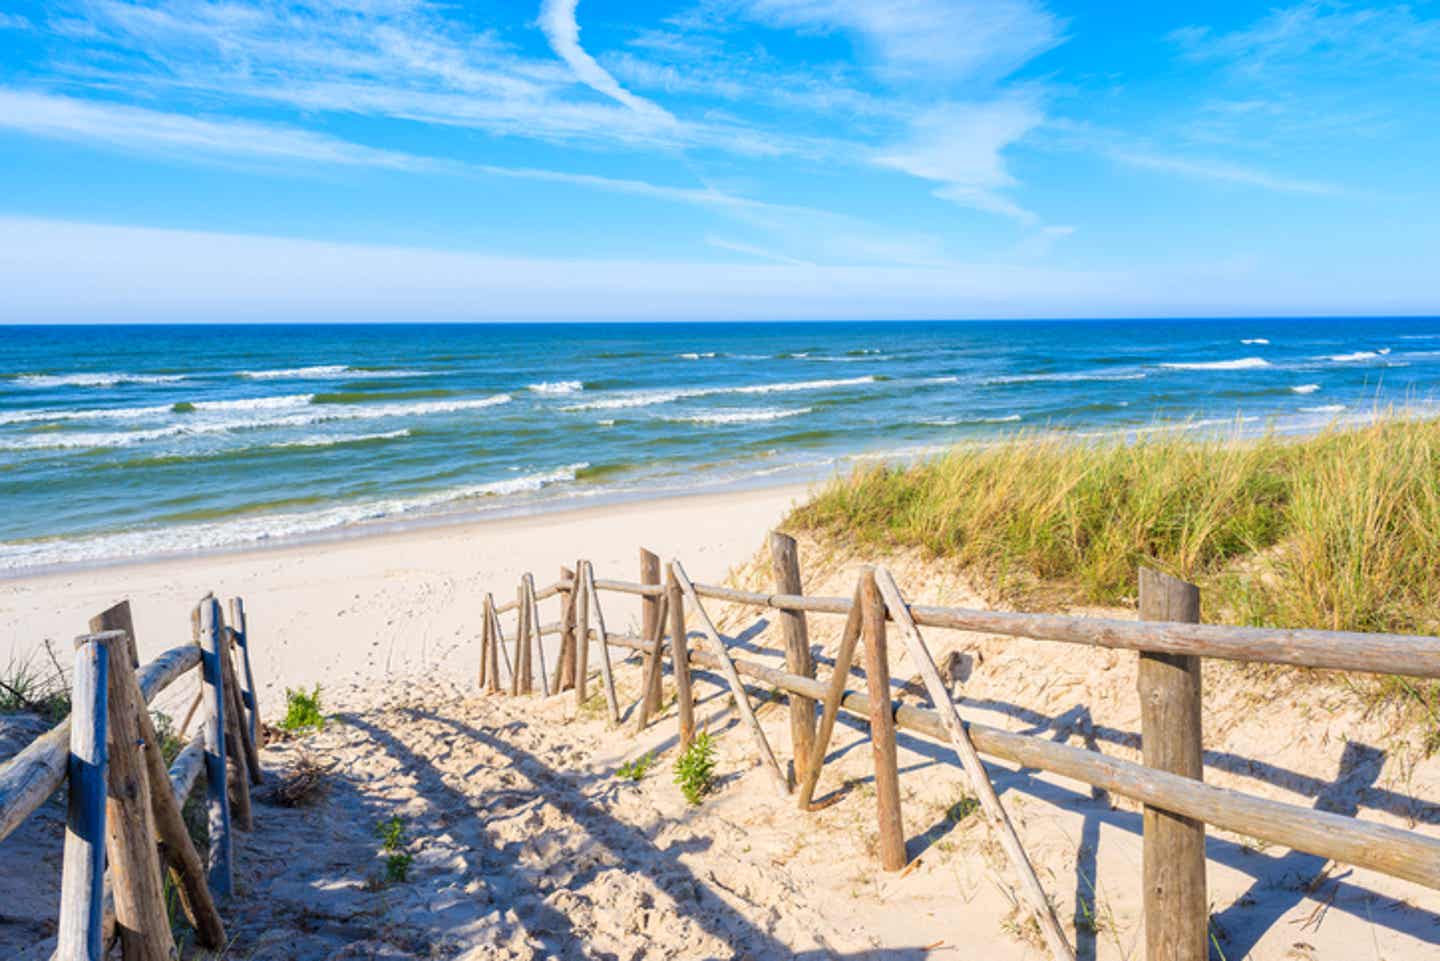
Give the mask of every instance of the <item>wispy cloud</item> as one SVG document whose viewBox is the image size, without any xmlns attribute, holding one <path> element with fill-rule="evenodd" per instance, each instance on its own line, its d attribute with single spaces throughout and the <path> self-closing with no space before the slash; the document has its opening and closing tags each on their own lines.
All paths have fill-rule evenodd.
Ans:
<svg viewBox="0 0 1440 961">
<path fill-rule="evenodd" d="M 1278 192 L 1302 194 L 1326 195 L 1342 193 L 1341 188 L 1337 185 L 1321 181 L 1283 176 L 1241 165 L 1222 161 L 1187 158 L 1145 151 L 1123 149 L 1110 151 L 1112 158 L 1128 166 L 1177 174 L 1186 177 L 1244 185 Z"/>
<path fill-rule="evenodd" d="M 624 89 L 615 78 L 598 63 L 580 44 L 580 30 L 576 16 L 578 0 L 543 0 L 539 22 L 552 48 L 569 66 L 582 83 L 645 116 L 670 121 L 674 118 L 661 107 Z"/>
<path fill-rule="evenodd" d="M 31 22 L 24 16 L 17 14 L 8 14 L 0 11 L 0 29 L 23 30 L 28 30 L 32 28 Z"/>
<path fill-rule="evenodd" d="M 754 245 L 734 241 L 711 235 L 706 235 L 705 242 L 711 247 L 736 253 L 766 261 L 799 266 L 816 266 L 813 262 L 793 257 Z"/>
</svg>

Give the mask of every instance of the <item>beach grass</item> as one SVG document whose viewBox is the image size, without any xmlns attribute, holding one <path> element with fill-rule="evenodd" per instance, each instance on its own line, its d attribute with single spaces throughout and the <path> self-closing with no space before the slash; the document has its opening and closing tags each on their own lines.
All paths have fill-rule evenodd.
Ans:
<svg viewBox="0 0 1440 961">
<path fill-rule="evenodd" d="M 865 550 L 911 548 L 960 566 L 994 599 L 1026 607 L 1134 604 L 1138 566 L 1150 565 L 1202 586 L 1207 621 L 1299 628 L 1440 633 L 1440 421 L 1390 416 L 1358 428 L 1333 428 L 1309 437 L 1208 437 L 1182 430 L 1158 430 L 1130 439 L 1081 440 L 1051 435 L 1019 435 L 998 444 L 961 447 L 911 466 L 873 465 L 836 479 L 789 517 L 788 526 Z"/>
</svg>

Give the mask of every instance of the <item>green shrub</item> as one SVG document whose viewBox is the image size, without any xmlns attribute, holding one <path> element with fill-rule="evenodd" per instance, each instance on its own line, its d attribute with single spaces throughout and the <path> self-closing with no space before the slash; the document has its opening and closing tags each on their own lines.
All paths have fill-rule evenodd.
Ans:
<svg viewBox="0 0 1440 961">
<path fill-rule="evenodd" d="M 286 689 L 287 707 L 286 715 L 278 725 L 281 729 L 291 733 L 297 733 L 310 730 L 318 730 L 324 727 L 324 717 L 321 711 L 321 688 L 317 683 L 312 692 L 307 693 L 303 690 Z"/>
<path fill-rule="evenodd" d="M 631 761 L 622 764 L 617 771 L 617 776 L 632 782 L 638 782 L 643 779 L 646 774 L 655 762 L 655 753 L 651 751 Z"/>
<path fill-rule="evenodd" d="M 675 762 L 674 779 L 687 801 L 693 805 L 698 805 L 703 797 L 712 788 L 715 766 L 715 753 L 713 741 L 708 732 L 700 732 Z"/>
<path fill-rule="evenodd" d="M 378 822 L 377 831 L 382 843 L 382 849 L 385 854 L 385 881 L 390 884 L 406 882 L 413 859 L 413 855 L 403 850 L 406 841 L 403 820 L 397 815 Z"/>
</svg>

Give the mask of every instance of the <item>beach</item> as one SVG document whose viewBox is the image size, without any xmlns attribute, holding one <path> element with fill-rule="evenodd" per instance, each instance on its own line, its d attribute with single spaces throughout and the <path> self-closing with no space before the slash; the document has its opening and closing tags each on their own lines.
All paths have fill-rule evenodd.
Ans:
<svg viewBox="0 0 1440 961">
<path fill-rule="evenodd" d="M 638 550 L 643 546 L 666 558 L 680 555 L 696 577 L 718 578 L 753 554 L 765 535 L 807 492 L 806 486 L 787 486 L 747 492 L 693 496 L 365 535 L 344 539 L 110 566 L 0 581 L 0 662 L 42 656 L 41 643 L 50 638 L 68 661 L 71 638 L 86 631 L 89 618 L 122 598 L 131 600 L 142 659 L 189 640 L 189 612 L 204 594 L 244 597 L 263 700 L 277 706 L 286 688 L 320 684 L 330 689 L 415 675 L 474 678 L 484 592 L 511 589 L 527 570 L 543 585 L 554 579 L 559 564 L 587 558 L 600 570 L 634 578 L 639 572 Z M 635 606 L 618 599 L 609 615 L 618 630 L 633 617 Z"/>
</svg>

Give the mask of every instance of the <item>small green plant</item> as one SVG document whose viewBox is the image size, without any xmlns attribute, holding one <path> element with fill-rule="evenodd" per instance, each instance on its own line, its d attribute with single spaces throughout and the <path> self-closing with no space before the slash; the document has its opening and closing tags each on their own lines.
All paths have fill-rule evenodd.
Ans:
<svg viewBox="0 0 1440 961">
<path fill-rule="evenodd" d="M 622 765 L 617 769 L 617 776 L 632 782 L 640 782 L 655 762 L 655 755 L 652 751 Z"/>
<path fill-rule="evenodd" d="M 159 743 L 162 758 L 167 766 L 173 763 L 176 758 L 184 747 L 175 729 L 173 719 L 167 714 L 161 711 L 151 711 L 151 718 Z"/>
<path fill-rule="evenodd" d="M 693 805 L 698 805 L 705 794 L 712 788 L 716 761 L 713 741 L 708 732 L 701 732 L 678 758 L 675 765 L 674 779 L 687 801 Z"/>
<path fill-rule="evenodd" d="M 377 826 L 377 831 L 382 843 L 382 848 L 385 853 L 385 882 L 390 884 L 403 883 L 408 880 L 408 873 L 414 857 L 403 849 L 406 842 L 404 834 L 404 824 L 400 816 L 396 815 L 380 821 Z"/>
<path fill-rule="evenodd" d="M 946 818 L 952 824 L 961 824 L 979 809 L 980 803 L 975 797 L 967 795 L 962 797 L 947 809 Z"/>
<path fill-rule="evenodd" d="M 48 722 L 57 723 L 69 714 L 71 706 L 69 681 L 57 657 L 51 642 L 47 640 L 44 647 L 50 663 L 46 666 L 37 667 L 31 658 L 23 660 L 11 660 L 0 675 L 0 713 L 28 712 L 38 714 Z"/>
<path fill-rule="evenodd" d="M 320 701 L 321 689 L 318 683 L 310 694 L 303 690 L 286 689 L 287 705 L 286 715 L 279 725 L 281 729 L 291 733 L 297 733 L 309 730 L 318 730 L 324 728 L 324 717 L 321 711 Z"/>
</svg>

